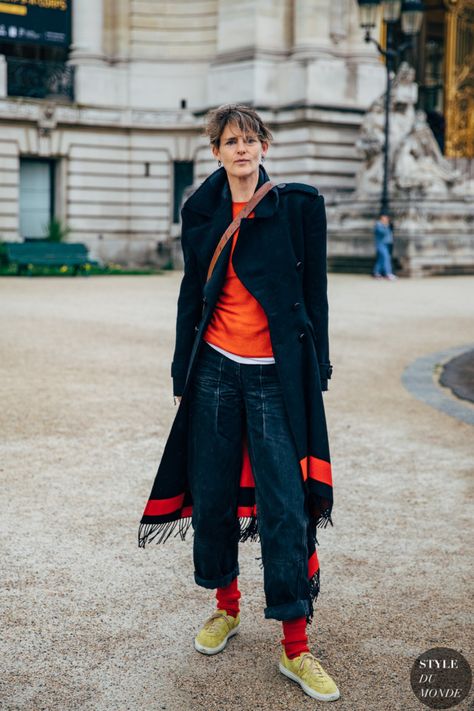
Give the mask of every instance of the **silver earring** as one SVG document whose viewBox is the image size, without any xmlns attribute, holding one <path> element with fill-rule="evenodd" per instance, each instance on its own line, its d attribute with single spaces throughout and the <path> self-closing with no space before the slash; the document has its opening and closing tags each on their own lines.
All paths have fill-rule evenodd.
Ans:
<svg viewBox="0 0 474 711">
<path fill-rule="evenodd" d="M 221 161 L 219 159 L 218 163 L 218 167 L 221 167 L 222 165 Z"/>
<path fill-rule="evenodd" d="M 265 158 L 265 157 L 263 154 L 261 157 L 261 162 L 263 165 Z"/>
</svg>

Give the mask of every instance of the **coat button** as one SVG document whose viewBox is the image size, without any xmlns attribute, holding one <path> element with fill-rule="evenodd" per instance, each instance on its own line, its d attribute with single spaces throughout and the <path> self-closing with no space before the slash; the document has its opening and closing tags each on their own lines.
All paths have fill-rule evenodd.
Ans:
<svg viewBox="0 0 474 711">
<path fill-rule="evenodd" d="M 303 265 L 302 261 L 297 261 L 295 266 L 297 270 L 301 270 Z"/>
<path fill-rule="evenodd" d="M 286 187 L 286 183 L 281 183 L 277 185 L 277 189 L 278 188 L 282 189 Z"/>
<path fill-rule="evenodd" d="M 298 337 L 300 342 L 304 341 L 304 340 L 306 336 L 307 335 L 303 332 L 301 333 L 300 333 Z"/>
<path fill-rule="evenodd" d="M 296 311 L 296 310 L 300 308 L 301 305 L 300 302 L 296 302 L 292 305 L 292 309 Z"/>
<path fill-rule="evenodd" d="M 199 328 L 199 326 L 197 325 L 194 326 L 194 331 L 197 332 L 198 332 Z"/>
</svg>

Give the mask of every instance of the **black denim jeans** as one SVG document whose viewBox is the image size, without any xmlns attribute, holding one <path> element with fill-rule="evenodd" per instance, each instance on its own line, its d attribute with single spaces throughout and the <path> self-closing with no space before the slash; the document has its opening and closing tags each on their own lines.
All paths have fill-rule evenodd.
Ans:
<svg viewBox="0 0 474 711">
<path fill-rule="evenodd" d="M 307 525 L 308 521 L 303 480 L 295 446 L 291 434 L 275 365 L 240 364 L 222 355 L 204 342 L 201 347 L 190 388 L 189 452 L 190 456 L 189 482 L 193 499 L 192 525 L 194 530 L 193 548 L 195 581 L 198 585 L 211 589 L 228 585 L 239 573 L 238 556 L 239 523 L 237 517 L 237 498 L 240 480 L 243 428 L 246 427 L 249 453 L 255 484 L 257 512 L 264 574 L 265 618 L 288 620 L 308 614 L 310 602 L 308 575 Z"/>
</svg>

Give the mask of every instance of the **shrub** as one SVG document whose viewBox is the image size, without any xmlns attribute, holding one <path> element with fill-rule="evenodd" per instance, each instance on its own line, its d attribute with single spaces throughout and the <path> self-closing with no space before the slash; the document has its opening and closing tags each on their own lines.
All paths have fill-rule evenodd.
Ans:
<svg viewBox="0 0 474 711">
<path fill-rule="evenodd" d="M 63 242 L 70 232 L 70 228 L 66 225 L 58 218 L 52 218 L 48 223 L 44 225 L 44 236 L 48 241 L 55 242 Z"/>
</svg>

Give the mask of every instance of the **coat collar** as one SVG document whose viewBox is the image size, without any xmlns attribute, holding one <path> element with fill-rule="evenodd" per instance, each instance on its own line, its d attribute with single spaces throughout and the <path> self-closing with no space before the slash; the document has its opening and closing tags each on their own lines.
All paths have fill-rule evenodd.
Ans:
<svg viewBox="0 0 474 711">
<path fill-rule="evenodd" d="M 219 210 L 231 215 L 231 206 L 232 200 L 230 188 L 225 169 L 221 167 L 211 174 L 187 200 L 183 206 L 183 210 L 192 212 L 211 217 Z M 278 191 L 275 187 L 268 192 L 255 209 L 255 217 L 270 217 L 275 213 L 279 202 Z M 262 165 L 259 165 L 259 177 L 256 189 L 269 180 L 269 176 Z"/>
</svg>

